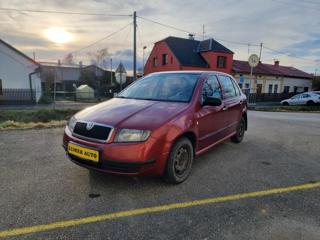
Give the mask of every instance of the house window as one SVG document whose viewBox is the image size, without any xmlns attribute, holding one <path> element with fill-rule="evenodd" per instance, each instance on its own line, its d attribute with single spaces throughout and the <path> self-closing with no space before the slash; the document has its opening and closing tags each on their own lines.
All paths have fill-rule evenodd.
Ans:
<svg viewBox="0 0 320 240">
<path fill-rule="evenodd" d="M 304 92 L 308 92 L 308 87 L 304 87 Z"/>
<path fill-rule="evenodd" d="M 168 54 L 163 54 L 162 57 L 162 65 L 167 65 L 168 63 Z"/>
<path fill-rule="evenodd" d="M 284 91 L 283 92 L 285 93 L 289 93 L 290 87 L 291 86 L 284 86 Z"/>
<path fill-rule="evenodd" d="M 294 93 L 296 94 L 298 90 L 298 87 L 296 86 L 294 86 Z"/>
<path fill-rule="evenodd" d="M 158 65 L 158 60 L 155 56 L 153 59 L 153 67 L 157 67 Z"/>
<path fill-rule="evenodd" d="M 225 68 L 226 66 L 226 57 L 222 56 L 218 56 L 217 59 L 217 68 Z"/>
<path fill-rule="evenodd" d="M 278 89 L 278 85 L 276 83 L 274 86 L 274 93 L 277 93 Z"/>
<path fill-rule="evenodd" d="M 273 92 L 272 91 L 273 85 L 271 84 L 269 84 L 268 88 L 268 92 L 269 94 Z"/>
</svg>

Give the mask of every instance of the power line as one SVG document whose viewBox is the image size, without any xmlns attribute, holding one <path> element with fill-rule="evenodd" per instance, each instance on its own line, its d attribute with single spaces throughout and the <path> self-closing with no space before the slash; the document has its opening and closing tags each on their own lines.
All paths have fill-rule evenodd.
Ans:
<svg viewBox="0 0 320 240">
<path fill-rule="evenodd" d="M 41 13 L 57 14 L 74 15 L 78 15 L 97 16 L 101 16 L 118 17 L 132 17 L 132 14 L 115 14 L 97 13 L 78 12 L 59 11 L 47 10 L 40 10 L 24 9 L 8 8 L 0 7 L 0 11 L 13 11 L 22 12 Z"/>
<path fill-rule="evenodd" d="M 262 44 L 250 43 L 242 42 L 238 41 L 228 40 L 220 38 L 213 37 L 208 35 L 204 36 L 210 38 L 211 37 L 215 39 L 216 40 L 229 43 L 243 45 L 248 46 L 259 46 Z M 285 53 L 265 46 L 263 46 L 263 48 L 277 53 L 280 54 L 295 58 L 307 61 L 313 62 L 317 62 L 320 60 L 311 59 L 295 56 L 292 54 Z M 169 28 L 186 33 L 190 33 L 191 32 L 183 29 L 182 29 L 169 25 L 150 19 L 145 18 L 140 16 L 137 16 L 140 18 L 153 23 Z M 200 33 L 199 35 L 201 35 Z"/>
<path fill-rule="evenodd" d="M 165 24 L 154 20 L 139 16 L 137 16 L 137 17 L 146 21 L 154 23 L 162 26 L 176 30 L 182 32 L 190 34 L 190 33 L 192 34 L 196 34 L 189 31 L 175 27 L 171 25 Z"/>
<path fill-rule="evenodd" d="M 268 50 L 279 54 L 288 56 L 289 57 L 300 59 L 305 61 L 316 62 L 316 63 L 320 61 L 319 59 L 312 59 L 295 56 L 294 54 L 287 53 L 280 51 L 264 46 L 263 47 L 263 48 Z"/>
<path fill-rule="evenodd" d="M 271 0 L 277 3 L 283 4 L 289 6 L 295 6 L 301 8 L 309 9 L 319 11 L 320 9 L 320 8 L 312 6 L 308 6 L 299 4 L 297 4 L 294 2 L 289 2 L 278 0 Z"/>
<path fill-rule="evenodd" d="M 128 27 L 128 26 L 132 25 L 132 22 L 130 22 L 130 23 L 121 28 L 116 31 L 115 31 L 104 37 L 94 42 L 79 49 L 75 51 L 71 52 L 72 54 L 77 53 L 94 45 L 96 45 L 96 44 L 105 40 L 122 31 Z"/>
<path fill-rule="evenodd" d="M 154 20 L 139 16 L 136 16 L 143 20 L 157 24 L 162 26 L 176 30 L 182 32 L 190 34 L 190 33 L 196 35 L 203 35 L 198 33 L 193 32 L 183 29 L 175 27 L 174 26 L 159 22 Z M 235 44 L 243 45 L 247 46 L 248 44 L 248 43 L 242 42 L 240 42 L 229 40 L 213 37 L 215 39 L 219 41 L 222 41 Z M 252 46 L 260 46 L 259 44 L 251 43 L 249 43 Z M 206 37 L 210 37 L 212 36 L 206 35 L 204 36 Z"/>
</svg>

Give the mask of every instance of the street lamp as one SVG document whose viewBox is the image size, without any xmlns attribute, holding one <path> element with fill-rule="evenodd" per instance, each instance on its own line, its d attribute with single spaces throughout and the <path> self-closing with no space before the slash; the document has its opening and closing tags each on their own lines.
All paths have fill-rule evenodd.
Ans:
<svg viewBox="0 0 320 240">
<path fill-rule="evenodd" d="M 148 46 L 143 46 L 143 60 L 142 73 L 144 76 L 144 63 L 145 59 L 144 61 L 145 55 L 145 50 L 147 47 Z"/>
</svg>

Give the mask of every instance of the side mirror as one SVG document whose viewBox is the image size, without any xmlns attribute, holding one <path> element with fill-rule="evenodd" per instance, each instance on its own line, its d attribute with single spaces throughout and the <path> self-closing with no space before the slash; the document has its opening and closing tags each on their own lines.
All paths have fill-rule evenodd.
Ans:
<svg viewBox="0 0 320 240">
<path fill-rule="evenodd" d="M 202 104 L 203 106 L 207 105 L 212 106 L 219 106 L 223 103 L 222 102 L 220 98 L 210 97 L 206 97 L 204 100 L 203 104 Z"/>
</svg>

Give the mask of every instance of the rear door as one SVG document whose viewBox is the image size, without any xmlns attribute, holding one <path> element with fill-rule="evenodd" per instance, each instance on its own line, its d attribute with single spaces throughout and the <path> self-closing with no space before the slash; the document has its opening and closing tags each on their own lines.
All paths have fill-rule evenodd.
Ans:
<svg viewBox="0 0 320 240">
<path fill-rule="evenodd" d="M 234 133 L 240 120 L 242 112 L 242 107 L 243 101 L 240 96 L 241 96 L 241 94 L 240 90 L 232 78 L 226 75 L 218 75 L 219 81 L 222 89 L 223 103 L 223 109 L 222 109 L 225 113 L 225 120 L 226 122 L 225 126 L 226 130 L 225 132 L 227 136 L 228 135 Z"/>
</svg>

